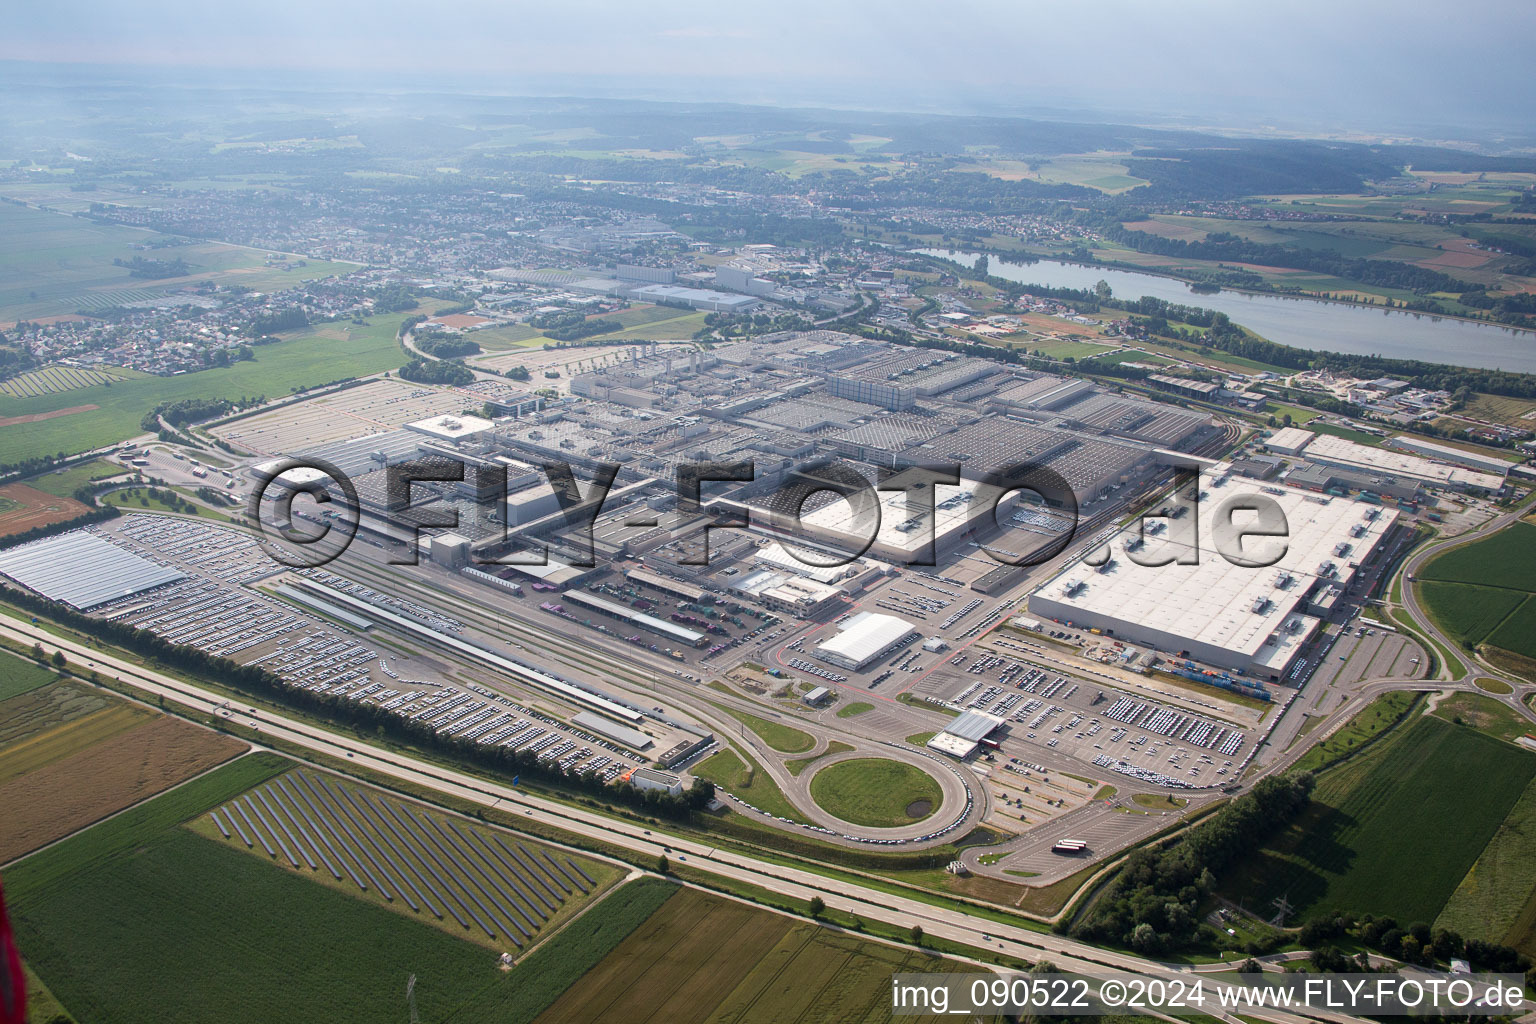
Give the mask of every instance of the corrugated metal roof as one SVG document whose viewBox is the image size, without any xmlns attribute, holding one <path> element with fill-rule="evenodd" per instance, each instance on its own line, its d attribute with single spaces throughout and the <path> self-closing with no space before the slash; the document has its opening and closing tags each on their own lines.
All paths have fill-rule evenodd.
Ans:
<svg viewBox="0 0 1536 1024">
<path fill-rule="evenodd" d="M 641 731 L 614 722 L 588 711 L 582 711 L 573 716 L 572 723 L 579 727 L 617 741 L 636 750 L 643 751 L 653 745 L 652 739 Z"/>
<path fill-rule="evenodd" d="M 87 531 L 73 531 L 23 545 L 0 553 L 0 573 L 50 599 L 84 610 L 185 578 L 185 574 L 135 554 Z"/>
<path fill-rule="evenodd" d="M 973 742 L 979 741 L 1003 724 L 1004 720 L 1000 717 L 972 711 L 963 712 L 950 726 L 943 730 L 944 733 Z"/>
</svg>

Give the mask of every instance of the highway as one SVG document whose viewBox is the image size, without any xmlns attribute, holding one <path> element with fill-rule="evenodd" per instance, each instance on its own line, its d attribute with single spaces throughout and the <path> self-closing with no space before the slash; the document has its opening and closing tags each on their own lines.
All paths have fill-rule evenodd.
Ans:
<svg viewBox="0 0 1536 1024">
<path fill-rule="evenodd" d="M 219 718 L 221 711 L 275 739 L 318 754 L 349 760 L 362 768 L 448 796 L 526 816 L 531 821 L 619 846 L 643 858 L 667 857 L 724 878 L 764 888 L 801 901 L 819 895 L 829 907 L 906 929 L 918 924 L 929 935 L 1031 961 L 1048 960 L 1064 971 L 1091 973 L 1108 967 L 1156 978 L 1192 973 L 1191 966 L 1163 963 L 1101 949 L 1075 940 L 973 917 L 960 910 L 941 907 L 845 881 L 835 881 L 804 869 L 768 862 L 689 839 L 656 835 L 642 824 L 615 819 L 397 753 L 385 753 L 358 739 L 265 710 L 255 715 L 236 707 L 223 695 L 62 638 L 34 624 L 0 614 L 0 635 L 30 647 L 34 642 L 63 652 L 73 661 L 152 694 L 164 696 L 197 713 Z M 1294 1013 L 1264 1009 L 1248 1015 L 1280 1024 L 1294 1024 L 1304 1018 Z M 1353 1020 L 1343 1015 L 1319 1015 L 1323 1020 Z"/>
</svg>

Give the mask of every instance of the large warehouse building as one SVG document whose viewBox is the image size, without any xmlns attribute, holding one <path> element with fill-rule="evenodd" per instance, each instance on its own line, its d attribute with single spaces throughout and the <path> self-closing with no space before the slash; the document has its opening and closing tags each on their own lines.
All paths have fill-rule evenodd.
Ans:
<svg viewBox="0 0 1536 1024">
<path fill-rule="evenodd" d="M 14 547 L 0 555 L 0 574 L 45 597 L 84 611 L 185 578 L 183 573 L 140 556 L 113 544 L 92 532 L 77 530 Z"/>
<path fill-rule="evenodd" d="M 1213 480 L 1197 514 L 1198 538 L 1192 547 L 1178 521 L 1145 540 L 1138 520 L 1109 541 L 1109 560 L 1099 567 L 1077 560 L 1030 595 L 1029 608 L 1035 615 L 1123 639 L 1169 654 L 1275 681 L 1282 679 L 1302 646 L 1321 622 L 1313 613 L 1331 607 L 1361 566 L 1373 556 L 1399 516 L 1393 509 L 1270 486 L 1262 489 L 1285 513 L 1288 531 L 1284 553 L 1274 564 L 1255 568 L 1233 564 L 1215 547 L 1215 516 L 1226 498 L 1250 486 L 1233 479 L 1220 486 Z M 1140 564 L 1196 552 L 1197 564 Z M 1249 538 L 1244 552 L 1273 542 L 1265 538 Z M 1248 520 L 1239 516 L 1234 521 L 1240 529 Z"/>
<path fill-rule="evenodd" d="M 1267 449 L 1277 454 L 1301 458 L 1316 465 L 1331 466 L 1366 474 L 1375 474 L 1416 481 L 1426 486 L 1463 491 L 1496 492 L 1503 487 L 1510 465 L 1499 460 L 1462 453 L 1457 450 L 1411 439 L 1395 438 L 1394 443 L 1431 456 L 1438 461 L 1381 447 L 1365 445 L 1331 435 L 1322 435 L 1296 426 L 1278 431 L 1263 442 Z"/>
<path fill-rule="evenodd" d="M 817 650 L 822 659 L 834 665 L 856 671 L 877 660 L 910 638 L 915 637 L 917 632 L 911 624 L 898 617 L 881 613 L 865 612 L 849 618 L 835 637 L 820 644 Z"/>
</svg>

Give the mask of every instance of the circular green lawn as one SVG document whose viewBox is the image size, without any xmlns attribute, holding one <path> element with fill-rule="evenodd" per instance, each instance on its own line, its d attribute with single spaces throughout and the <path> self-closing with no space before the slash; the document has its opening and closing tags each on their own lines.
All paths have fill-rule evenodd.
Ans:
<svg viewBox="0 0 1536 1024">
<path fill-rule="evenodd" d="M 907 825 L 931 816 L 942 803 L 942 793 L 936 780 L 919 768 L 886 758 L 858 758 L 835 763 L 817 772 L 810 782 L 810 795 L 822 809 L 844 821 L 861 826 L 889 828 Z"/>
</svg>

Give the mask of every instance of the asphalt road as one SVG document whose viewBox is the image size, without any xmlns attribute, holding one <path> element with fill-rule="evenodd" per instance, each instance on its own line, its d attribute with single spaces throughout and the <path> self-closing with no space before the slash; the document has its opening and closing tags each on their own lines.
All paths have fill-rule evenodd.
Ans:
<svg viewBox="0 0 1536 1024">
<path fill-rule="evenodd" d="M 1194 973 L 1189 965 L 1163 963 L 1101 949 L 1075 940 L 975 918 L 959 910 L 942 907 L 789 866 L 769 863 L 731 851 L 724 851 L 690 839 L 656 835 L 641 824 L 610 818 L 400 754 L 381 752 L 361 740 L 266 711 L 253 715 L 231 705 L 226 697 L 153 670 L 143 668 L 8 616 L 0 616 L 0 634 L 25 644 L 42 643 L 46 648 L 63 650 L 74 662 L 113 676 L 147 692 L 165 696 L 196 712 L 217 717 L 221 711 L 269 736 L 313 752 L 351 761 L 366 769 L 443 794 L 526 816 L 530 820 L 610 843 L 647 858 L 666 856 L 722 877 L 758 886 L 798 900 L 820 896 L 829 907 L 904 928 L 921 925 L 923 933 L 1029 960 L 1048 960 L 1063 970 L 1090 973 L 1109 967 L 1155 978 Z M 1280 1024 L 1294 1024 L 1306 1018 L 1292 1012 L 1265 1010 L 1246 1015 Z M 1344 1014 L 1318 1014 L 1319 1019 L 1355 1021 Z"/>
</svg>

